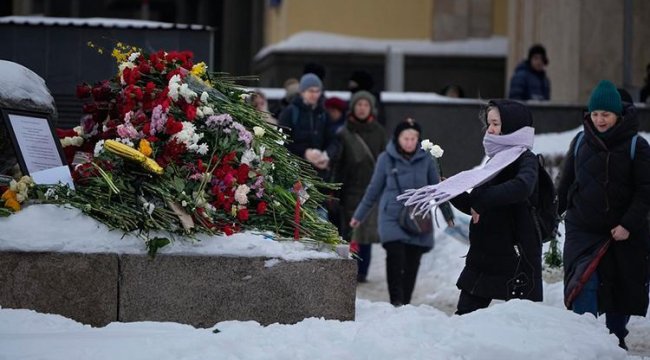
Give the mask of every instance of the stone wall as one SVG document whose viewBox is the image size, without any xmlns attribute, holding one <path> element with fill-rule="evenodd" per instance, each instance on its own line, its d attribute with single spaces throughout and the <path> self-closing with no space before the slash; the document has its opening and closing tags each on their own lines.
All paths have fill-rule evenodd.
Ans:
<svg viewBox="0 0 650 360">
<path fill-rule="evenodd" d="M 155 321 L 171 321 L 199 327 L 210 327 L 223 320 L 254 320 L 263 325 L 274 323 L 295 323 L 309 317 L 343 320 L 354 320 L 356 291 L 356 261 L 340 258 L 292 262 L 256 257 L 238 257 L 159 254 L 155 259 L 142 255 L 93 254 L 35 252 L 0 252 L 0 306 L 7 308 L 26 308 L 45 313 L 59 314 L 85 324 L 104 326 L 112 322 Z"/>
</svg>

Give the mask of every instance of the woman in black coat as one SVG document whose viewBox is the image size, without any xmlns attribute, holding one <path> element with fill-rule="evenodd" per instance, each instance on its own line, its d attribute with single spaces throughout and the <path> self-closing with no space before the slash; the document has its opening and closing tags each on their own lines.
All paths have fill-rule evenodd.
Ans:
<svg viewBox="0 0 650 360">
<path fill-rule="evenodd" d="M 462 315 L 488 306 L 493 299 L 507 300 L 517 298 L 541 301 L 543 297 L 541 271 L 541 242 L 537 235 L 528 199 L 534 194 L 539 168 L 537 157 L 529 150 L 525 150 L 517 159 L 502 170 L 492 179 L 477 187 L 470 193 L 464 192 L 450 201 L 460 211 L 473 216 L 470 226 L 470 248 L 466 258 L 466 264 L 457 282 L 457 286 L 461 291 L 456 313 Z M 532 127 L 532 115 L 524 105 L 514 101 L 504 100 L 492 100 L 482 118 L 487 127 L 487 133 L 494 135 L 503 135 L 510 134 L 524 127 Z"/>
<path fill-rule="evenodd" d="M 565 294 L 569 293 L 583 271 L 584 265 L 595 259 L 594 252 L 605 243 L 611 241 L 597 268 L 575 300 L 567 304 L 575 313 L 606 313 L 608 329 L 619 338 L 619 346 L 626 348 L 624 338 L 628 333 L 626 326 L 630 315 L 646 316 L 648 304 L 648 270 L 649 234 L 647 217 L 650 206 L 650 148 L 645 140 L 637 136 L 639 124 L 632 104 L 624 105 L 616 88 L 610 81 L 601 81 L 592 93 L 588 105 L 589 113 L 584 120 L 584 130 L 572 142 L 566 158 L 558 191 L 560 214 L 566 210 L 565 223 L 566 233 L 564 250 Z"/>
</svg>

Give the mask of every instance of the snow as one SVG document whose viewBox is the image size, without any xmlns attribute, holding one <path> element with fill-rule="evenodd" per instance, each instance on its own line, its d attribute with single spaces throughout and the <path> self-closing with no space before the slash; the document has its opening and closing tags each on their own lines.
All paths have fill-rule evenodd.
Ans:
<svg viewBox="0 0 650 360">
<path fill-rule="evenodd" d="M 406 55 L 412 55 L 425 56 L 429 55 L 442 56 L 483 57 L 507 57 L 507 37 L 496 36 L 488 38 L 481 38 L 452 41 L 438 41 L 411 39 L 375 39 L 342 35 L 330 33 L 313 31 L 298 32 L 285 40 L 261 49 L 255 56 L 255 60 L 259 60 L 274 52 L 299 52 L 377 54 L 385 54 L 390 49 L 402 52 Z"/>
<path fill-rule="evenodd" d="M 48 108 L 52 114 L 54 111 L 54 100 L 49 91 L 43 79 L 31 70 L 17 63 L 0 59 L 0 104 L 7 103 L 11 103 L 15 107 L 17 103 L 31 102 L 44 110 Z"/>
<path fill-rule="evenodd" d="M 617 339 L 608 333 L 602 317 L 595 319 L 589 314 L 579 316 L 564 308 L 561 274 L 551 271 L 545 272 L 544 303 L 516 300 L 507 302 L 495 301 L 489 308 L 462 316 L 453 315 L 458 295 L 455 281 L 463 266 L 468 245 L 437 229 L 434 249 L 423 256 L 412 304 L 394 309 L 388 302 L 385 275 L 385 253 L 381 245 L 374 245 L 368 282 L 357 286 L 356 321 L 341 321 L 310 318 L 293 325 L 274 324 L 264 327 L 253 321 L 223 321 L 208 329 L 197 329 L 187 325 L 156 322 L 112 323 L 102 328 L 93 328 L 58 315 L 37 313 L 27 309 L 0 309 L 0 359 L 169 359 L 202 359 L 217 356 L 224 359 L 511 359 L 519 358 L 538 359 L 640 359 L 650 355 L 650 319 L 632 316 L 627 343 L 631 350 L 627 353 L 617 347 Z M 143 251 L 140 241 L 111 232 L 74 210 L 32 205 L 7 219 L 0 219 L 0 249 L 20 249 L 31 251 L 48 247 L 47 242 L 59 242 L 57 246 L 70 251 Z M 243 234 L 226 238 L 213 237 L 191 245 L 177 240 L 173 246 L 182 246 L 183 252 L 197 246 L 205 252 L 211 242 L 221 243 L 216 250 L 244 255 L 245 250 L 273 252 L 276 259 L 282 251 L 298 252 L 299 244 L 288 242 L 289 247 L 269 250 L 268 243 L 276 243 L 260 235 Z M 565 133 L 536 136 L 536 148 L 545 151 L 567 150 L 576 129 Z M 51 240 L 62 237 L 79 238 L 74 241 Z M 268 267 L 275 265 L 278 260 L 270 259 L 264 264 Z M 120 241 L 127 243 L 121 246 L 103 244 Z M 75 226 L 57 226 L 62 221 L 68 221 Z M 103 238 L 102 242 L 91 242 L 94 237 Z M 243 248 L 237 246 L 239 242 L 247 243 Z M 466 221 L 469 217 L 456 213 Z M 81 244 L 82 239 L 93 244 Z"/>
<path fill-rule="evenodd" d="M 55 26 L 85 26 L 96 27 L 119 28 L 154 29 L 181 29 L 200 30 L 211 29 L 203 25 L 180 24 L 134 19 L 97 18 L 48 17 L 44 16 L 7 16 L 5 17 L 0 17 L 0 24 L 40 25 Z"/>
<path fill-rule="evenodd" d="M 125 234 L 121 231 L 111 230 L 97 221 L 85 215 L 78 209 L 70 207 L 59 207 L 55 205 L 30 205 L 14 215 L 0 219 L 0 250 L 11 251 L 47 251 L 93 253 L 106 252 L 124 254 L 146 254 L 144 240 L 132 234 Z M 337 256 L 334 252 L 321 249 L 316 245 L 292 241 L 274 241 L 266 234 L 248 232 L 224 236 L 212 236 L 200 234 L 194 239 L 177 239 L 158 251 L 162 254 L 185 254 L 243 256 L 261 256 L 292 261 L 320 258 L 333 258 Z M 151 237 L 159 236 L 168 237 L 166 233 L 152 233 Z M 35 222 L 40 226 L 34 227 Z"/>
</svg>

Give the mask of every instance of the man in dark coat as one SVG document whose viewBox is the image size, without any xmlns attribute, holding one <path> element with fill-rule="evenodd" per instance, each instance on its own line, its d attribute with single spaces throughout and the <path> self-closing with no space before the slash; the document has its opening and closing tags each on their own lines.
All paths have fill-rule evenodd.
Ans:
<svg viewBox="0 0 650 360">
<path fill-rule="evenodd" d="M 520 63 L 516 68 L 510 83 L 509 99 L 524 100 L 539 100 L 546 101 L 550 99 L 550 82 L 545 72 L 545 66 L 549 64 L 545 48 L 540 44 L 532 46 L 529 50 L 528 58 Z"/>
<path fill-rule="evenodd" d="M 322 82 L 315 74 L 307 73 L 301 77 L 299 88 L 300 93 L 294 99 L 290 105 L 281 112 L 279 119 L 279 125 L 287 129 L 290 141 L 286 146 L 290 152 L 309 161 L 317 170 L 320 177 L 325 180 L 329 181 L 329 160 L 337 150 L 335 140 L 326 130 L 329 120 L 326 112 L 320 100 L 322 93 Z"/>
<path fill-rule="evenodd" d="M 466 264 L 456 284 L 461 291 L 456 314 L 462 315 L 488 306 L 493 299 L 507 300 L 517 298 L 540 301 L 543 295 L 541 269 L 541 242 L 537 235 L 528 199 L 534 194 L 539 168 L 537 156 L 527 149 L 517 159 L 502 170 L 492 179 L 473 189 L 471 193 L 466 192 L 450 200 L 454 207 L 467 214 L 481 215 L 470 224 L 470 247 L 466 259 Z M 485 113 L 484 120 L 488 127 L 487 132 L 493 135 L 508 135 L 524 127 L 532 127 L 532 115 L 524 105 L 510 100 L 491 100 Z M 496 109 L 500 119 L 491 114 Z"/>
<path fill-rule="evenodd" d="M 624 106 L 615 86 L 610 81 L 601 81 L 593 91 L 588 104 L 589 114 L 585 117 L 583 134 L 575 137 L 567 154 L 558 191 L 560 213 L 565 212 L 566 238 L 564 247 L 565 295 L 582 274 L 581 265 L 593 258 L 595 250 L 609 240 L 611 244 L 599 263 L 596 271 L 570 306 L 575 313 L 606 313 L 608 329 L 619 337 L 619 346 L 626 348 L 624 339 L 628 332 L 626 326 L 630 315 L 645 316 L 648 308 L 648 275 L 649 233 L 647 217 L 650 206 L 650 148 L 644 138 L 636 137 L 639 125 L 633 105 Z"/>
</svg>

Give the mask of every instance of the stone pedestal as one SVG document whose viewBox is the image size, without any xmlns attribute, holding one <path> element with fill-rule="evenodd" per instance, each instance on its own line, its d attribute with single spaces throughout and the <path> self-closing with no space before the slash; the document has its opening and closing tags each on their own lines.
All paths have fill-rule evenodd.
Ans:
<svg viewBox="0 0 650 360">
<path fill-rule="evenodd" d="M 356 261 L 348 259 L 323 259 L 292 262 L 258 257 L 240 257 L 160 254 L 154 259 L 140 255 L 8 252 L 0 252 L 0 306 L 7 308 L 26 308 L 45 313 L 59 314 L 86 324 L 102 326 L 115 321 L 129 322 L 140 321 L 171 321 L 201 327 L 210 327 L 223 320 L 253 320 L 265 325 L 273 323 L 295 323 L 309 317 L 354 321 L 356 290 Z"/>
<path fill-rule="evenodd" d="M 84 254 L 64 253 L 0 252 L 0 305 L 4 308 L 23 308 L 35 310 L 39 312 L 59 314 L 85 324 L 96 326 L 103 326 L 115 320 L 118 309 L 117 297 L 118 293 L 118 256 L 114 254 Z"/>
</svg>

